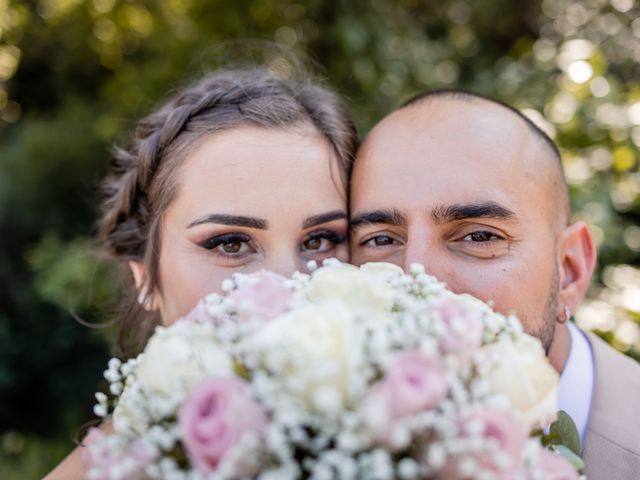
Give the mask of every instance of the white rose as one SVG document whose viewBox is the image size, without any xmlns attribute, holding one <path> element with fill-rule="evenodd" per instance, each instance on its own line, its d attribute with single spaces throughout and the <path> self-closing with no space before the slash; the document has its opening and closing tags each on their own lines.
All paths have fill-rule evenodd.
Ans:
<svg viewBox="0 0 640 480">
<path fill-rule="evenodd" d="M 481 349 L 481 354 L 490 367 L 487 378 L 494 392 L 507 397 L 524 422 L 531 427 L 541 427 L 552 421 L 558 411 L 557 394 L 559 375 L 546 358 L 542 345 L 538 339 L 522 333 L 513 341 L 509 339 L 503 339 L 493 344 L 489 344 Z"/>
<path fill-rule="evenodd" d="M 185 322 L 179 322 L 167 328 L 159 328 L 149 341 L 143 353 L 140 357 L 136 372 L 136 376 L 141 389 L 149 395 L 171 396 L 175 395 L 176 389 L 182 386 L 184 393 L 187 394 L 204 379 L 213 376 L 224 376 L 233 375 L 233 368 L 232 359 L 218 344 L 214 334 L 214 326 L 207 324 L 200 324 Z"/>
<path fill-rule="evenodd" d="M 403 269 L 397 265 L 385 262 L 370 262 L 360 266 L 359 268 L 361 272 L 363 272 L 372 277 L 376 277 L 382 281 L 386 282 L 395 277 L 403 275 L 404 273 Z"/>
<path fill-rule="evenodd" d="M 393 305 L 394 297 L 394 291 L 387 282 L 391 275 L 389 268 L 401 270 L 397 267 L 380 266 L 386 264 L 371 265 L 360 269 L 352 265 L 339 263 L 323 267 L 314 272 L 307 288 L 307 297 L 313 302 L 320 302 L 326 300 L 337 300 L 342 302 L 351 310 L 366 317 L 381 315 L 389 311 Z"/>
<path fill-rule="evenodd" d="M 338 302 L 325 302 L 303 306 L 265 324 L 249 341 L 248 347 L 258 354 L 261 361 L 282 383 L 284 388 L 302 400 L 310 409 L 327 413 L 335 412 L 350 403 L 361 357 L 362 344 L 351 312 Z"/>
</svg>

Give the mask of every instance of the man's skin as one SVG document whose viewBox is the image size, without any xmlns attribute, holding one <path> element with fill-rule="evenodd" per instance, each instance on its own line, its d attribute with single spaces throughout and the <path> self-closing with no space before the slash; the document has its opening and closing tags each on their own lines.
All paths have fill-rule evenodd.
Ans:
<svg viewBox="0 0 640 480">
<path fill-rule="evenodd" d="M 584 222 L 570 223 L 567 189 L 557 155 L 549 143 L 522 118 L 506 107 L 481 98 L 445 95 L 417 101 L 394 112 L 380 122 L 367 137 L 357 157 L 352 178 L 351 203 L 352 221 L 351 248 L 352 262 L 357 265 L 370 261 L 388 261 L 406 268 L 415 262 L 424 264 L 428 273 L 445 282 L 455 292 L 471 294 L 485 301 L 491 301 L 497 311 L 507 314 L 514 311 L 523 322 L 526 331 L 540 338 L 554 367 L 561 373 L 570 349 L 565 306 L 573 313 L 585 295 L 594 268 L 596 255 L 591 233 Z"/>
</svg>

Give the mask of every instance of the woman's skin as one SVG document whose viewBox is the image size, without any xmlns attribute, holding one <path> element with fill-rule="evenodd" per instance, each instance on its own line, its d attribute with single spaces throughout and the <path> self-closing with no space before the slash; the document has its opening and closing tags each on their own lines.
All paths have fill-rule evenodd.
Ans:
<svg viewBox="0 0 640 480">
<path fill-rule="evenodd" d="M 320 261 L 331 256 L 348 261 L 346 192 L 340 177 L 340 166 L 330 144 L 312 127 L 299 126 L 295 129 L 279 130 L 250 127 L 239 127 L 206 137 L 190 150 L 178 173 L 178 188 L 176 196 L 163 216 L 159 264 L 160 288 L 148 296 L 147 308 L 159 311 L 164 324 L 169 324 L 189 312 L 204 295 L 220 291 L 221 281 L 235 272 L 251 272 L 264 269 L 287 275 L 297 271 L 305 271 L 310 260 Z M 53 471 L 44 480 L 71 480 L 84 478 L 83 447 L 78 447 Z M 130 266 L 139 289 L 143 289 L 144 265 L 132 262 Z M 110 432 L 110 421 L 100 428 Z"/>
<path fill-rule="evenodd" d="M 161 233 L 161 248 L 159 265 L 161 288 L 150 297 L 149 307 L 160 311 L 163 323 L 167 324 L 188 313 L 205 294 L 220 290 L 221 281 L 235 272 L 250 272 L 265 269 L 288 275 L 296 271 L 305 271 L 309 260 L 320 261 L 329 257 L 336 257 L 344 261 L 348 260 L 346 195 L 340 180 L 338 163 L 329 144 L 310 127 L 301 127 L 297 130 L 273 130 L 250 127 L 243 127 L 209 136 L 193 149 L 180 170 L 177 196 L 165 213 Z M 144 269 L 141 264 L 132 263 L 131 267 L 140 288 Z"/>
</svg>

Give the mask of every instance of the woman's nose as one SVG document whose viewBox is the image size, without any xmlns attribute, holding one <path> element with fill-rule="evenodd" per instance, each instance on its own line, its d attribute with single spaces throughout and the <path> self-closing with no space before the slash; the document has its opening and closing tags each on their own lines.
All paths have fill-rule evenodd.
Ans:
<svg viewBox="0 0 640 480">
<path fill-rule="evenodd" d="M 290 276 L 296 271 L 304 269 L 304 265 L 299 265 L 298 258 L 293 249 L 288 249 L 282 248 L 269 254 L 263 266 L 263 268 L 285 276 Z"/>
</svg>

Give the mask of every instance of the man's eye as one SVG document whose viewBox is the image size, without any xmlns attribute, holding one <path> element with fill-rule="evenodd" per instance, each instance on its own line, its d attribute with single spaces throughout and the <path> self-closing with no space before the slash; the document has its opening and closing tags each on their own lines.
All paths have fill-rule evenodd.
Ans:
<svg viewBox="0 0 640 480">
<path fill-rule="evenodd" d="M 497 235 L 489 231 L 475 231 L 463 237 L 464 242 L 465 241 L 477 242 L 482 243 L 489 242 L 493 240 L 499 240 L 502 238 Z"/>
<path fill-rule="evenodd" d="M 391 236 L 387 235 L 377 235 L 370 238 L 363 243 L 363 245 L 378 247 L 383 246 L 387 246 L 395 244 L 395 240 Z"/>
</svg>

